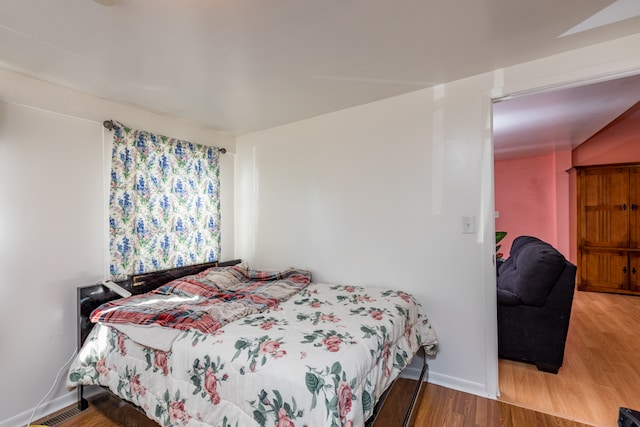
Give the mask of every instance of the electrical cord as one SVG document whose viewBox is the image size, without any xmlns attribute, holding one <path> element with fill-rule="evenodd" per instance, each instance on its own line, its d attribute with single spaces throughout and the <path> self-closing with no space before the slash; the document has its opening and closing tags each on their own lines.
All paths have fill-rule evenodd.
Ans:
<svg viewBox="0 0 640 427">
<path fill-rule="evenodd" d="M 76 354 L 78 349 L 76 347 L 73 352 L 73 353 L 66 363 L 64 364 L 58 372 L 54 380 L 54 381 L 49 390 L 36 406 L 33 410 L 29 419 L 28 423 L 25 427 L 38 427 L 35 425 L 32 426 L 32 422 L 36 412 L 45 400 L 51 393 L 58 382 L 60 376 L 65 369 L 69 366 Z"/>
</svg>

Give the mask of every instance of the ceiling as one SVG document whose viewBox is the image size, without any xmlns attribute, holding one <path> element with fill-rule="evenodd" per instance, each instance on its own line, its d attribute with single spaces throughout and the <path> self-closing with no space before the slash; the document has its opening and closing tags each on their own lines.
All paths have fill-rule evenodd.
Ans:
<svg viewBox="0 0 640 427">
<path fill-rule="evenodd" d="M 280 125 L 601 42 L 637 33 L 640 28 L 640 0 L 627 0 L 291 0 L 1 0 L 0 5 L 0 67 L 122 103 L 187 120 L 236 135 Z M 582 95 L 571 96 L 583 106 Z M 562 131 L 574 137 L 569 128 Z"/>
<path fill-rule="evenodd" d="M 640 74 L 606 81 L 579 86 L 547 91 L 516 97 L 495 102 L 493 108 L 493 138 L 495 158 L 499 160 L 511 158 L 532 156 L 559 150 L 571 150 L 587 140 L 636 105 L 640 100 Z"/>
</svg>

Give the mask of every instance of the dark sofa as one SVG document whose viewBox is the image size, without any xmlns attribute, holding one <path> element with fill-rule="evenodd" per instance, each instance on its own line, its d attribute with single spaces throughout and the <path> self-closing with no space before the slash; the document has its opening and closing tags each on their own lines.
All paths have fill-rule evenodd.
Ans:
<svg viewBox="0 0 640 427">
<path fill-rule="evenodd" d="M 514 240 L 507 260 L 499 265 L 497 273 L 498 335 L 499 357 L 519 361 L 535 364 L 539 370 L 553 373 L 557 373 L 563 362 L 565 345 L 568 330 L 576 277 L 576 266 L 569 262 L 557 250 L 547 243 L 537 238 L 529 236 L 520 236 Z"/>
</svg>

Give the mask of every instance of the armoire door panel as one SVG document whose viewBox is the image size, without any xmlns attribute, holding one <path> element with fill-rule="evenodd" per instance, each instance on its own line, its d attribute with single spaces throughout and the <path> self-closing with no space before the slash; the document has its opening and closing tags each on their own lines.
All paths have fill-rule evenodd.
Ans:
<svg viewBox="0 0 640 427">
<path fill-rule="evenodd" d="M 579 288 L 582 290 L 621 290 L 629 288 L 629 280 L 630 270 L 627 251 L 598 250 L 588 249 L 583 249 L 580 254 L 579 264 L 580 278 L 580 284 Z"/>
<path fill-rule="evenodd" d="M 630 248 L 640 248 L 640 167 L 634 167 L 630 169 L 629 205 L 629 244 Z"/>
<path fill-rule="evenodd" d="M 580 245 L 593 247 L 612 248 L 629 247 L 629 168 L 611 168 L 582 171 L 580 184 L 581 214 Z"/>
<path fill-rule="evenodd" d="M 634 291 L 640 291 L 640 253 L 632 252 L 629 255 L 629 264 L 630 268 L 629 283 L 629 290 Z"/>
</svg>

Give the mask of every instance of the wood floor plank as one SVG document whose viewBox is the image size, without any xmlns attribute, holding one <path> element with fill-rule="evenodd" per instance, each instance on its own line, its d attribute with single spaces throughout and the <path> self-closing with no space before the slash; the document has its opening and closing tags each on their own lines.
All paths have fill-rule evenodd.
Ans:
<svg viewBox="0 0 640 427">
<path fill-rule="evenodd" d="M 580 421 L 586 424 L 605 427 L 617 427 L 617 415 L 620 406 L 640 409 L 640 346 L 640 297 L 635 296 L 576 291 L 575 295 L 566 346 L 564 363 L 557 375 L 541 372 L 532 365 L 504 360 L 499 360 L 499 382 L 501 394 L 501 401 Z"/>
</svg>

